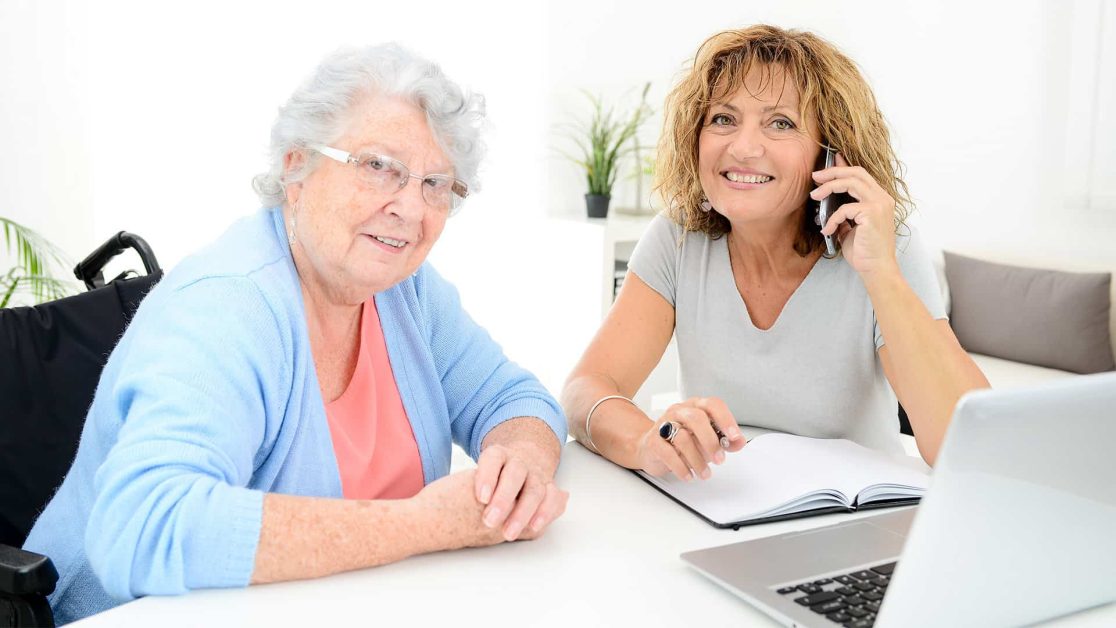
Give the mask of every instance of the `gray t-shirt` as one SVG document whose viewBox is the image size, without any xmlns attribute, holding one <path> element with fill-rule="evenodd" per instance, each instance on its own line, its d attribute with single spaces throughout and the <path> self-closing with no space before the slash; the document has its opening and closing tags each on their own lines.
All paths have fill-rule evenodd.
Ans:
<svg viewBox="0 0 1116 628">
<path fill-rule="evenodd" d="M 726 237 L 714 240 L 703 233 L 687 232 L 663 214 L 655 217 L 633 252 L 628 268 L 675 307 L 680 392 L 683 397 L 716 396 L 724 400 L 741 425 L 813 437 L 846 438 L 877 450 L 900 453 L 896 398 L 886 378 L 876 352 L 884 344 L 867 291 L 855 270 L 841 257 L 819 260 L 787 302 L 770 330 L 756 329 L 738 292 L 730 265 Z M 915 229 L 908 226 L 897 239 L 897 256 L 903 276 L 935 319 L 947 317 L 933 265 Z"/>
</svg>

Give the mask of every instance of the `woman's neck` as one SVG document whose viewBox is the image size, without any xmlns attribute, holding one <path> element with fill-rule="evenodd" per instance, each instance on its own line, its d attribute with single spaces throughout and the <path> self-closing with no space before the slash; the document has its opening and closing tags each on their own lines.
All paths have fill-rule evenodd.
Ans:
<svg viewBox="0 0 1116 628">
<path fill-rule="evenodd" d="M 291 247 L 293 260 L 298 276 L 305 309 L 308 328 L 312 339 L 320 339 L 332 344 L 337 341 L 352 337 L 358 328 L 363 299 L 331 288 L 321 275 L 306 258 L 297 243 Z"/>
<path fill-rule="evenodd" d="M 818 259 L 819 253 L 812 253 L 804 257 L 800 256 L 794 248 L 800 224 L 800 215 L 796 212 L 783 221 L 734 223 L 727 236 L 732 265 L 757 282 L 763 283 L 801 280 Z"/>
</svg>

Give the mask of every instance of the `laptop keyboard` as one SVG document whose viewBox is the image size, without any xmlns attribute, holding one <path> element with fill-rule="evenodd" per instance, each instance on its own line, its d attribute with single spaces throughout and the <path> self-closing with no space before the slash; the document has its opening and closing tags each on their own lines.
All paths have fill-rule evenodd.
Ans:
<svg viewBox="0 0 1116 628">
<path fill-rule="evenodd" d="M 834 622 L 850 628 L 865 628 L 873 626 L 875 618 L 897 562 L 890 562 L 866 569 L 780 588 L 776 592 L 787 597 Z"/>
</svg>

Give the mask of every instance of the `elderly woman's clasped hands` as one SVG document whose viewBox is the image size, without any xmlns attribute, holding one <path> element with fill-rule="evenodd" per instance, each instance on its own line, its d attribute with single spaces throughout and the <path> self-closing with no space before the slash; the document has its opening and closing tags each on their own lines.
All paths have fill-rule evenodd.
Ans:
<svg viewBox="0 0 1116 628">
<path fill-rule="evenodd" d="M 507 423 L 508 429 L 492 435 L 478 460 L 478 468 L 449 475 L 428 485 L 416 498 L 431 516 L 444 522 L 453 539 L 448 545 L 459 547 L 487 546 L 505 541 L 528 540 L 541 536 L 549 524 L 565 512 L 569 492 L 558 488 L 553 479 L 558 464 L 559 450 L 556 441 L 544 445 L 508 437 L 511 433 L 545 429 L 534 421 L 514 419 Z"/>
</svg>

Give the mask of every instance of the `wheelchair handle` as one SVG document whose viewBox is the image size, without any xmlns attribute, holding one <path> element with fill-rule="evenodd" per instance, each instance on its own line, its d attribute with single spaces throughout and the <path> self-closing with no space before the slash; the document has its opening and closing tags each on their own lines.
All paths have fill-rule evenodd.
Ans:
<svg viewBox="0 0 1116 628">
<path fill-rule="evenodd" d="M 110 238 L 77 265 L 74 270 L 75 276 L 84 282 L 88 290 L 104 286 L 102 271 L 104 267 L 110 260 L 129 248 L 135 249 L 144 265 L 147 275 L 161 271 L 152 249 L 140 236 L 126 232 L 122 230 Z"/>
</svg>

